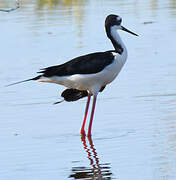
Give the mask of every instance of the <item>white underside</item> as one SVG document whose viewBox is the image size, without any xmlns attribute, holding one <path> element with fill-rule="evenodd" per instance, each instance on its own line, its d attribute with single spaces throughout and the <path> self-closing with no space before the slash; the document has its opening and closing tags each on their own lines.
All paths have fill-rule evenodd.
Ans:
<svg viewBox="0 0 176 180">
<path fill-rule="evenodd" d="M 69 76 L 61 76 L 43 77 L 43 76 L 37 81 L 42 82 L 46 82 L 60 84 L 65 86 L 69 88 L 77 89 L 82 90 L 87 90 L 91 93 L 93 94 L 97 94 L 102 86 L 104 86 L 112 82 L 119 73 L 124 64 L 126 60 L 126 55 L 127 57 L 126 51 L 120 55 L 116 53 L 113 53 L 115 59 L 112 64 L 109 65 L 100 72 L 99 73 L 91 74 L 77 74 Z"/>
</svg>

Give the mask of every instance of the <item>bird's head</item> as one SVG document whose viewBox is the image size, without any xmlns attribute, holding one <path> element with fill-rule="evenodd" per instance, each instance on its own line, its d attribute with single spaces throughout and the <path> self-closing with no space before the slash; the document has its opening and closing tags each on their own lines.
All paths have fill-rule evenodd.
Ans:
<svg viewBox="0 0 176 180">
<path fill-rule="evenodd" d="M 106 31 L 108 32 L 112 27 L 117 29 L 118 31 L 118 29 L 121 30 L 125 31 L 132 34 L 136 36 L 138 36 L 138 35 L 122 26 L 121 23 L 122 23 L 122 19 L 121 17 L 117 15 L 116 15 L 113 14 L 109 15 L 106 17 L 105 24 Z"/>
</svg>

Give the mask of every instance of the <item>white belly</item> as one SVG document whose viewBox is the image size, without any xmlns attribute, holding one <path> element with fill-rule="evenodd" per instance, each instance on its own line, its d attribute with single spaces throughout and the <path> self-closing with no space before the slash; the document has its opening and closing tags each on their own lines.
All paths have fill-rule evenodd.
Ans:
<svg viewBox="0 0 176 180">
<path fill-rule="evenodd" d="M 59 76 L 46 77 L 42 77 L 37 81 L 42 82 L 49 82 L 63 85 L 69 88 L 77 89 L 82 90 L 87 90 L 93 94 L 99 92 L 100 88 L 112 82 L 118 74 L 125 63 L 124 58 L 122 60 L 122 56 L 118 55 L 118 57 L 114 60 L 112 64 L 109 65 L 100 72 L 93 74 L 77 74 L 69 76 L 63 76 L 59 77 Z"/>
</svg>

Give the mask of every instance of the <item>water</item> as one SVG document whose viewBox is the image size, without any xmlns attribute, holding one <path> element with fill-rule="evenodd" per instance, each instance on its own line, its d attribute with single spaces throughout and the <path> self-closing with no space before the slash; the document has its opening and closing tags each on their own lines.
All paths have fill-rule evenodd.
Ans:
<svg viewBox="0 0 176 180">
<path fill-rule="evenodd" d="M 1 51 L 0 76 L 1 83 L 0 94 L 0 140 L 1 144 L 0 151 L 0 179 L 7 180 L 28 180 L 85 179 L 156 180 L 176 180 L 176 115 L 175 111 L 176 103 L 175 81 L 176 73 L 175 49 L 176 31 L 176 0 L 160 0 L 140 1 L 130 0 L 88 1 L 84 0 L 64 1 L 31 1 L 23 0 L 21 4 L 21 8 L 10 13 L 0 12 L 1 41 L 0 46 Z M 57 85 L 31 82 L 5 88 L 4 85 L 35 76 L 37 71 L 41 68 L 48 66 L 62 63 L 76 56 L 96 51 L 111 49 L 112 45 L 105 35 L 103 26 L 105 17 L 111 13 L 118 14 L 123 17 L 123 25 L 141 36 L 136 37 L 121 31 L 120 33 L 128 50 L 128 60 L 118 78 L 99 95 L 93 125 L 93 134 L 92 139 L 80 139 L 79 130 L 85 107 L 86 99 L 81 100 L 74 103 L 63 103 L 56 105 L 51 105 L 60 99 L 60 95 L 64 88 Z M 6 9 L 15 7 L 15 2 L 8 0 L 0 0 L 0 8 Z"/>
</svg>

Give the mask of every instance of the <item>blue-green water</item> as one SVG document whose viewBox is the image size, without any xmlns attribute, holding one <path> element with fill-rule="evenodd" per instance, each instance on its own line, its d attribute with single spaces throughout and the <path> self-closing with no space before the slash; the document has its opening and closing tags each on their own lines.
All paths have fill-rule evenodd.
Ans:
<svg viewBox="0 0 176 180">
<path fill-rule="evenodd" d="M 159 0 L 141 1 L 129 0 L 109 1 L 77 0 L 54 1 L 48 0 L 29 1 L 25 0 L 20 2 L 20 8 L 9 13 L 0 12 L 1 41 L 0 46 L 0 74 L 1 85 L 0 92 L 0 180 L 29 180 L 84 179 L 157 180 L 176 180 L 176 115 L 175 111 L 176 103 L 176 86 L 175 82 L 176 72 L 175 50 L 176 30 L 176 1 L 172 0 L 163 1 Z M 112 13 L 120 15 L 123 19 L 123 25 L 141 36 L 137 37 L 132 36 L 124 32 L 119 32 L 128 50 L 128 60 L 118 78 L 99 95 L 93 125 L 93 142 L 81 140 L 79 132 L 86 101 L 85 99 L 72 103 L 63 103 L 56 105 L 51 104 L 59 100 L 63 87 L 58 85 L 32 82 L 4 88 L 4 85 L 35 76 L 37 71 L 41 68 L 62 63 L 80 55 L 92 52 L 112 49 L 112 45 L 105 35 L 104 26 L 104 20 L 107 15 Z M 0 0 L 0 9 L 6 9 L 15 7 L 15 2 L 8 0 Z"/>
</svg>

